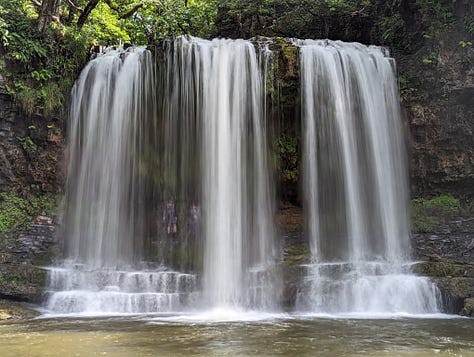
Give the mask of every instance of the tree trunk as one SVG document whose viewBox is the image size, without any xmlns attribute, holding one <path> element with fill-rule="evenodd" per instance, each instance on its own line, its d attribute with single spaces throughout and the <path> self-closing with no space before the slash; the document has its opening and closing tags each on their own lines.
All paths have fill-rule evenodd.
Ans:
<svg viewBox="0 0 474 357">
<path fill-rule="evenodd" d="M 80 29 L 84 25 L 93 9 L 97 6 L 100 1 L 101 0 L 90 0 L 85 7 L 83 11 L 79 17 L 77 23 L 77 25 Z"/>
<path fill-rule="evenodd" d="M 40 33 L 44 33 L 44 32 L 53 19 L 56 18 L 59 22 L 59 12 L 61 0 L 43 0 L 41 4 L 38 20 L 38 29 Z"/>
</svg>

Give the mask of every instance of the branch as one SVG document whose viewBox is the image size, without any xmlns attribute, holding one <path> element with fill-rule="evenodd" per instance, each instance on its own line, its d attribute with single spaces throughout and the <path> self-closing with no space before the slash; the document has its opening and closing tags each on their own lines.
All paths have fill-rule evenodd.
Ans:
<svg viewBox="0 0 474 357">
<path fill-rule="evenodd" d="M 31 0 L 31 1 L 35 6 L 40 7 L 42 6 L 42 3 L 40 1 L 36 0 Z"/>
<path fill-rule="evenodd" d="M 90 0 L 87 4 L 83 10 L 78 7 L 70 0 L 66 0 L 72 6 L 76 9 L 81 12 L 81 13 L 77 21 L 77 25 L 80 29 L 84 25 L 93 9 L 96 7 L 101 0 Z M 111 9 L 117 12 L 119 19 L 125 19 L 131 16 L 139 9 L 145 5 L 141 3 L 136 5 L 130 10 L 120 15 L 120 10 L 118 6 L 113 3 L 112 0 L 103 0 L 109 7 Z"/>
<path fill-rule="evenodd" d="M 93 9 L 97 6 L 100 1 L 101 0 L 90 0 L 82 12 L 77 21 L 77 25 L 80 29 L 83 26 Z"/>
<path fill-rule="evenodd" d="M 70 0 L 66 0 L 66 1 L 69 5 L 69 7 L 74 9 L 82 13 L 84 10 L 78 6 Z M 35 0 L 31 0 L 33 1 Z"/>
<path fill-rule="evenodd" d="M 104 0 L 104 1 L 109 7 L 111 9 L 117 12 L 119 20 L 120 19 L 125 19 L 133 15 L 136 11 L 144 6 L 144 4 L 142 3 L 140 3 L 134 6 L 133 8 L 126 12 L 122 14 L 121 15 L 119 7 L 110 0 Z"/>
<path fill-rule="evenodd" d="M 119 19 L 125 19 L 131 16 L 139 9 L 143 7 L 143 4 L 141 3 L 136 5 L 135 5 L 132 9 L 125 13 L 119 15 Z"/>
</svg>

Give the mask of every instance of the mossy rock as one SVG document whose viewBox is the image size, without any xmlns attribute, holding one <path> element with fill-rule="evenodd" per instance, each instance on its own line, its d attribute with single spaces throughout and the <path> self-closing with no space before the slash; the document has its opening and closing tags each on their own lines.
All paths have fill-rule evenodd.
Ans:
<svg viewBox="0 0 474 357">
<path fill-rule="evenodd" d="M 433 261 L 419 263 L 414 266 L 414 272 L 419 275 L 433 277 L 474 277 L 474 267 L 466 264 L 457 264 L 445 260 L 437 262 L 431 262 Z"/>
<path fill-rule="evenodd" d="M 5 300 L 0 299 L 0 321 L 5 320 L 17 320 L 30 319 L 35 317 L 39 315 L 39 312 L 35 310 L 33 306 L 29 304 L 20 302 Z"/>
<path fill-rule="evenodd" d="M 46 281 L 47 271 L 41 268 L 29 265 L 22 265 L 6 264 L 4 265 L 0 265 L 0 293 L 1 295 L 10 297 L 15 300 L 34 302 L 40 301 Z"/>
<path fill-rule="evenodd" d="M 0 252 L 0 264 L 9 264 L 14 263 L 17 261 L 17 257 L 13 254 L 8 252 Z"/>
<path fill-rule="evenodd" d="M 459 299 L 463 299 L 474 297 L 474 278 L 455 277 L 451 278 L 448 278 L 435 278 L 434 280 L 444 295 L 450 298 Z"/>
<path fill-rule="evenodd" d="M 448 313 L 454 313 L 459 314 L 463 309 L 465 299 L 474 298 L 474 278 L 462 277 L 442 277 L 440 278 L 435 278 L 433 279 L 436 284 L 440 290 L 443 298 L 444 311 Z"/>
<path fill-rule="evenodd" d="M 465 316 L 474 317 L 474 298 L 469 298 L 464 300 L 464 306 L 461 312 L 461 314 Z"/>
<path fill-rule="evenodd" d="M 292 245 L 294 246 L 289 246 L 285 248 L 285 254 L 284 263 L 291 266 L 303 264 L 309 261 L 310 255 L 309 251 L 306 246 Z"/>
</svg>

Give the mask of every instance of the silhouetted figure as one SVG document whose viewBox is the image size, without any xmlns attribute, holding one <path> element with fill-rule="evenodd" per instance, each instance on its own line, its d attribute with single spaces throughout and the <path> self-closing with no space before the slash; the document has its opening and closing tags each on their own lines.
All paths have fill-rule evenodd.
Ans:
<svg viewBox="0 0 474 357">
<path fill-rule="evenodd" d="M 167 233 L 168 235 L 172 233 L 176 233 L 177 231 L 177 218 L 176 214 L 174 201 L 170 198 L 167 202 L 165 208 L 163 216 L 163 220 L 165 224 Z"/>
<path fill-rule="evenodd" d="M 188 223 L 189 229 L 190 234 L 193 238 L 198 239 L 200 235 L 200 228 L 201 214 L 200 207 L 194 203 L 193 203 L 190 209 L 189 214 L 189 219 Z"/>
</svg>

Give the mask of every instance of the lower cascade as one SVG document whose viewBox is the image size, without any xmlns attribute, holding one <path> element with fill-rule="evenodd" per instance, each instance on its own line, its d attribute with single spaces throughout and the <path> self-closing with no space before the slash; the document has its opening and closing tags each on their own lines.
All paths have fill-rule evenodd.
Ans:
<svg viewBox="0 0 474 357">
<path fill-rule="evenodd" d="M 249 41 L 217 39 L 211 41 L 183 36 L 164 44 L 159 62 L 146 48 L 112 49 L 93 58 L 82 72 L 71 93 L 70 119 L 62 262 L 49 269 L 48 297 L 45 308 L 52 314 L 124 314 L 190 312 L 207 309 L 281 311 L 282 291 L 281 255 L 274 226 L 275 194 L 267 117 L 268 79 L 273 54 L 265 43 L 256 45 Z M 429 280 L 412 274 L 409 237 L 407 171 L 393 60 L 383 48 L 331 41 L 292 40 L 300 49 L 303 195 L 311 262 L 300 267 L 302 277 L 296 290 L 295 310 L 314 313 L 395 313 L 424 314 L 439 312 L 439 291 Z"/>
</svg>

